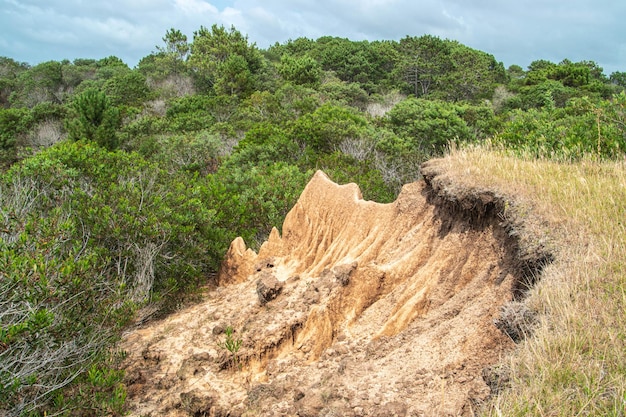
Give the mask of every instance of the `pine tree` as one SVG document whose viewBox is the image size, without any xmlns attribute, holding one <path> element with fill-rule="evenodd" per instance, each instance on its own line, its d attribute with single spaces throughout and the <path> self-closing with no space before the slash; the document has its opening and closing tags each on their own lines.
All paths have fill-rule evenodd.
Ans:
<svg viewBox="0 0 626 417">
<path fill-rule="evenodd" d="M 74 112 L 74 116 L 68 120 L 66 127 L 68 132 L 68 137 L 72 140 L 76 141 L 82 139 L 92 141 L 109 150 L 114 150 L 118 148 L 119 142 L 116 131 L 119 126 L 121 121 L 119 111 L 116 107 L 112 106 L 107 96 L 102 92 L 96 89 L 88 89 L 78 96 L 77 96 L 72 106 Z"/>
</svg>

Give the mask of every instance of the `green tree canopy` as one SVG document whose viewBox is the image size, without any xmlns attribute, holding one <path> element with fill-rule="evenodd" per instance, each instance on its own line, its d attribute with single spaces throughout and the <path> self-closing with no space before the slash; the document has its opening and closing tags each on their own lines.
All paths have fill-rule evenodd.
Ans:
<svg viewBox="0 0 626 417">
<path fill-rule="evenodd" d="M 395 106 L 386 116 L 390 127 L 404 142 L 409 149 L 427 155 L 440 154 L 451 140 L 469 141 L 472 137 L 471 129 L 461 116 L 462 110 L 460 106 L 442 101 L 410 98 Z"/>
<path fill-rule="evenodd" d="M 196 71 L 196 75 L 202 79 L 219 94 L 248 95 L 254 86 L 254 77 L 260 70 L 262 66 L 262 56 L 254 44 L 249 44 L 248 39 L 233 27 L 227 30 L 224 26 L 213 25 L 210 30 L 203 26 L 195 32 L 189 60 L 191 67 Z"/>
<path fill-rule="evenodd" d="M 433 90 L 437 90 L 441 83 L 441 79 L 446 73 L 452 69 L 452 63 L 450 58 L 451 50 L 450 43 L 435 36 L 426 35 L 421 37 L 412 37 L 408 36 L 400 40 L 397 46 L 399 52 L 402 57 L 399 65 L 396 69 L 398 78 L 406 83 L 410 88 L 408 91 L 417 97 L 424 96 L 428 96 Z"/>
<path fill-rule="evenodd" d="M 104 82 L 103 89 L 113 106 L 118 106 L 122 105 L 131 106 L 140 106 L 146 99 L 150 93 L 145 76 L 135 70 L 127 70 L 129 71 L 119 73 Z"/>
<path fill-rule="evenodd" d="M 358 137 L 361 133 L 362 129 L 367 126 L 367 120 L 354 109 L 330 104 L 324 104 L 311 113 L 302 116 L 293 124 L 292 135 L 296 141 L 309 148 L 316 153 L 328 153 L 333 151 L 338 148 L 342 141 L 348 138 Z"/>
<path fill-rule="evenodd" d="M 282 55 L 281 62 L 279 68 L 279 72 L 284 79 L 295 84 L 307 86 L 311 87 L 315 87 L 319 85 L 321 80 L 322 70 L 320 64 L 314 59 L 307 55 L 299 58 L 288 55 Z"/>
<path fill-rule="evenodd" d="M 177 74 L 184 70 L 185 63 L 189 55 L 191 48 L 188 42 L 187 36 L 178 29 L 170 28 L 162 39 L 166 46 L 157 46 L 157 50 L 165 59 L 170 70 L 173 74 Z"/>
<path fill-rule="evenodd" d="M 121 122 L 118 109 L 111 105 L 110 101 L 104 92 L 93 89 L 89 89 L 76 97 L 72 105 L 73 114 L 67 119 L 66 128 L 70 139 L 76 141 L 82 139 L 86 139 L 92 141 L 105 148 L 110 150 L 114 150 L 119 146 L 117 132 Z"/>
<path fill-rule="evenodd" d="M 8 108 L 10 105 L 9 99 L 11 95 L 15 90 L 17 86 L 17 79 L 21 73 L 28 70 L 29 66 L 24 63 L 20 63 L 8 57 L 0 57 L 0 107 L 4 108 Z"/>
<path fill-rule="evenodd" d="M 615 85 L 617 85 L 623 88 L 626 88 L 626 72 L 616 72 L 618 71 L 611 73 L 610 78 L 611 83 Z"/>
</svg>

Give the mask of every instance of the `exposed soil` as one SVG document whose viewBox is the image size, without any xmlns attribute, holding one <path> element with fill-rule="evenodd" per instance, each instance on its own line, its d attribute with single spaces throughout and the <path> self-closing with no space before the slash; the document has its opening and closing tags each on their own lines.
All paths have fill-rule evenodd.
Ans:
<svg viewBox="0 0 626 417">
<path fill-rule="evenodd" d="M 522 244 L 520 225 L 503 214 L 509 201 L 489 190 L 455 190 L 434 164 L 423 167 L 424 181 L 406 185 L 396 201 L 385 205 L 363 200 L 356 184 L 337 185 L 318 171 L 283 224 L 282 238 L 275 229 L 257 254 L 246 248 L 242 239 L 234 240 L 227 255 L 216 288 L 207 294 L 205 301 L 128 333 L 121 346 L 129 353 L 125 363 L 132 416 L 471 416 L 492 391 L 487 370 L 514 346 L 513 319 L 501 316 L 504 307 L 522 296 L 524 287 L 531 284 L 549 257 L 542 249 Z M 234 329 L 233 340 L 243 343 L 235 356 L 223 347 L 228 326 Z"/>
</svg>

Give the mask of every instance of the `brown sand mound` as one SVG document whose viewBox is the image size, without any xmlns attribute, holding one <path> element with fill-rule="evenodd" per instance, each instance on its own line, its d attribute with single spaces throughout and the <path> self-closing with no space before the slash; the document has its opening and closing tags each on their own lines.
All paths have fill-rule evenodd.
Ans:
<svg viewBox="0 0 626 417">
<path fill-rule="evenodd" d="M 127 352 L 127 380 L 133 415 L 172 416 L 371 416 L 472 415 L 478 403 L 491 394 L 482 372 L 514 344 L 510 337 L 495 327 L 503 305 L 512 300 L 526 276 L 530 276 L 541 257 L 521 257 L 515 236 L 497 215 L 504 203 L 492 193 L 476 191 L 452 195 L 438 178 L 426 168 L 424 181 L 406 185 L 395 203 L 381 204 L 363 200 L 356 184 L 336 185 L 321 172 L 317 172 L 284 222 L 282 238 L 275 229 L 256 255 L 239 239 L 233 241 L 220 274 L 218 288 L 197 305 L 127 335 L 122 346 Z M 242 340 L 236 358 L 223 346 L 228 326 L 234 328 L 233 341 Z"/>
</svg>

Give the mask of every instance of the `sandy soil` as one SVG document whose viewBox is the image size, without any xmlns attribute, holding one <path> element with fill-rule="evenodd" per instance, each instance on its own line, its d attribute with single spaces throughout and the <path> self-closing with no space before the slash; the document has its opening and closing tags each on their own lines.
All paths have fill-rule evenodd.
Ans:
<svg viewBox="0 0 626 417">
<path fill-rule="evenodd" d="M 499 214 L 506 201 L 493 192 L 481 190 L 454 191 L 433 166 L 424 168 L 425 180 L 405 186 L 395 202 L 385 205 L 363 200 L 356 184 L 336 185 L 321 172 L 317 172 L 284 222 L 281 235 L 276 229 L 256 254 L 239 238 L 232 243 L 219 278 L 219 285 L 198 304 L 128 333 L 121 346 L 128 354 L 125 364 L 132 416 L 471 416 L 490 393 L 488 369 L 515 345 L 500 325 L 502 308 L 516 297 L 545 255 L 523 253 L 512 227 Z M 232 341 L 242 343 L 235 355 L 223 346 L 228 326 L 233 329 Z"/>
</svg>

